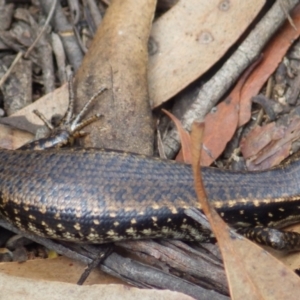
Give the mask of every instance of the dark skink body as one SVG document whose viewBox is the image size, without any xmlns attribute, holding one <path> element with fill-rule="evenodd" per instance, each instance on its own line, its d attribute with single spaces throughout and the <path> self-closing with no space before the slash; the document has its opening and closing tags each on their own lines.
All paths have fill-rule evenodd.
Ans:
<svg viewBox="0 0 300 300">
<path fill-rule="evenodd" d="M 169 161 L 118 152 L 93 149 L 79 150 L 50 150 L 42 151 L 0 150 L 0 214 L 20 228 L 51 238 L 97 243 L 128 239 L 155 238 L 159 237 L 202 240 L 209 234 L 183 213 L 186 208 L 195 207 L 199 208 L 194 189 L 194 183 L 190 166 Z M 300 161 L 296 160 L 284 167 L 262 172 L 232 172 L 209 168 L 202 168 L 204 182 L 209 199 L 227 222 L 235 226 L 248 226 L 261 225 L 279 228 L 287 224 L 294 223 L 300 219 Z"/>
</svg>

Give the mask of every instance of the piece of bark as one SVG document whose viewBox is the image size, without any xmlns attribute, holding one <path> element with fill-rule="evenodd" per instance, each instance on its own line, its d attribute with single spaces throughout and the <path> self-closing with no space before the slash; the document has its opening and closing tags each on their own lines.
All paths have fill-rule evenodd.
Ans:
<svg viewBox="0 0 300 300">
<path fill-rule="evenodd" d="M 206 257 L 203 253 L 195 251 L 185 243 L 178 241 L 172 241 L 164 240 L 154 241 L 151 240 L 147 241 L 129 241 L 116 244 L 139 257 L 140 261 L 144 262 L 163 270 L 168 273 L 178 274 L 179 273 L 182 278 L 186 280 L 190 279 L 190 281 L 198 285 L 206 287 L 208 289 L 213 289 L 223 294 L 228 293 L 228 287 L 222 261 L 215 258 L 211 258 L 207 253 Z M 182 248 L 177 246 L 182 244 Z M 217 248 L 219 246 L 213 245 Z"/>
<path fill-rule="evenodd" d="M 32 69 L 32 65 L 31 61 L 27 60 L 21 59 L 15 66 L 11 73 L 6 82 L 2 87 L 4 106 L 6 114 L 10 115 L 28 105 L 32 103 L 32 75 L 31 77 Z M 16 56 L 6 56 L 1 59 L 0 73 L 0 77 L 2 77 L 13 61 Z M 7 67 L 4 70 L 3 66 Z"/>
<path fill-rule="evenodd" d="M 194 120 L 203 120 L 204 117 L 211 109 L 229 89 L 232 85 L 239 77 L 248 65 L 252 63 L 260 53 L 265 44 L 282 24 L 287 17 L 281 6 L 281 1 L 277 1 L 256 26 L 241 44 L 237 50 L 233 54 L 224 64 L 214 76 L 201 87 L 197 96 L 192 100 L 192 104 L 188 107 L 178 99 L 175 104 L 172 111 L 181 121 L 185 129 L 189 130 Z M 167 157 L 171 157 L 178 151 L 179 145 L 179 138 L 176 129 L 171 124 L 171 130 L 163 133 L 164 138 L 163 140 L 165 152 Z M 299 1 L 295 0 L 286 1 L 286 8 L 288 12 L 297 5 Z"/>
<path fill-rule="evenodd" d="M 128 276 L 129 278 L 134 275 L 136 275 L 144 285 L 150 287 L 155 288 L 157 283 L 157 279 L 160 281 L 161 285 L 170 290 L 179 290 L 185 294 L 201 300 L 208 299 L 229 299 L 226 296 L 219 294 L 212 290 L 207 290 L 200 287 L 189 282 L 180 279 L 176 277 L 169 274 L 166 274 L 160 270 L 157 274 L 157 270 L 145 265 L 138 262 L 133 261 L 130 259 L 125 259 L 115 253 L 107 258 L 101 268 L 110 274 L 114 274 L 114 271 L 117 275 L 121 271 L 125 277 Z M 158 289 L 161 286 L 157 286 Z"/>
<path fill-rule="evenodd" d="M 291 113 L 280 118 L 276 122 L 269 123 L 263 127 L 258 126 L 253 128 L 245 138 L 240 142 L 240 147 L 246 162 L 248 170 L 260 170 L 269 169 L 280 164 L 279 163 L 291 154 L 290 149 L 291 151 L 292 142 L 299 140 L 300 134 L 299 132 L 300 128 L 300 120 L 299 115 L 296 108 L 296 110 L 291 111 Z"/>
<path fill-rule="evenodd" d="M 80 107 L 102 87 L 107 87 L 106 91 L 98 96 L 91 114 L 100 113 L 105 117 L 99 122 L 95 122 L 86 130 L 90 133 L 84 140 L 84 146 L 89 147 L 103 147 L 151 155 L 153 150 L 153 130 L 151 114 L 147 90 L 147 44 L 155 7 L 156 1 L 152 0 L 135 1 L 131 0 L 126 1 L 116 0 L 111 3 L 90 47 L 83 61 L 82 65 L 75 76 L 77 100 L 76 107 Z"/>
</svg>

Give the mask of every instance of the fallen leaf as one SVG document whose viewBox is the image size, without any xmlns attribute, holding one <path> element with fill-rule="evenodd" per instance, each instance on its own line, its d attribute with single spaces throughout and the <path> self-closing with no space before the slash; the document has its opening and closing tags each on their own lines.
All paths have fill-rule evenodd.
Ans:
<svg viewBox="0 0 300 300">
<path fill-rule="evenodd" d="M 194 123 L 192 127 L 191 139 L 192 141 L 193 164 L 192 164 L 195 183 L 195 188 L 199 202 L 207 218 L 218 241 L 223 259 L 229 284 L 230 294 L 233 299 L 298 299 L 300 292 L 300 280 L 296 274 L 282 263 L 276 259 L 266 251 L 250 241 L 234 232 L 230 228 L 221 218 L 216 211 L 208 201 L 203 184 L 199 167 L 199 163 L 201 159 L 199 144 L 203 134 L 203 123 Z"/>
<path fill-rule="evenodd" d="M 81 107 L 102 87 L 107 87 L 106 91 L 98 97 L 93 106 L 89 111 L 87 116 L 97 113 L 105 115 L 101 122 L 94 122 L 86 129 L 90 134 L 80 140 L 85 147 L 107 148 L 151 155 L 153 151 L 154 134 L 151 111 L 149 104 L 147 74 L 148 57 L 147 44 L 149 37 L 156 4 L 156 0 L 144 0 L 140 1 L 130 0 L 113 0 L 107 10 L 104 17 L 94 37 L 91 45 L 75 77 L 76 94 L 77 94 L 76 108 Z"/>
<path fill-rule="evenodd" d="M 181 299 L 192 300 L 192 298 L 186 295 L 176 292 L 169 291 L 140 289 L 123 285 L 110 284 L 104 285 L 100 285 L 80 286 L 68 283 L 44 281 L 45 280 L 36 280 L 21 278 L 0 274 L 0 284 L 1 296 L 6 299 L 39 300 L 67 299 L 72 300 L 82 299 L 97 300 L 101 299 L 104 300 L 118 299 L 127 300 L 135 300 L 142 299 L 146 300 L 151 299 L 168 299 L 177 300 Z"/>
<path fill-rule="evenodd" d="M 176 158 L 176 161 L 183 162 L 188 163 L 186 164 L 191 164 L 192 161 L 190 144 L 191 144 L 190 138 L 190 134 L 185 130 L 181 124 L 181 122 L 172 114 L 164 109 L 161 110 L 174 122 L 174 123 L 178 131 L 180 137 L 181 143 L 181 149 L 179 153 Z"/>
<path fill-rule="evenodd" d="M 44 259 L 29 260 L 21 264 L 17 262 L 12 262 L 0 263 L 0 272 L 7 275 L 40 280 L 55 281 L 76 284 L 81 275 L 84 271 L 87 265 L 81 263 L 62 256 L 56 258 Z M 84 284 L 84 285 L 101 284 L 111 284 L 113 283 L 124 284 L 124 282 L 118 279 L 104 273 L 98 269 L 94 269 L 91 273 Z"/>
<path fill-rule="evenodd" d="M 37 117 L 32 111 L 36 110 L 40 111 L 49 121 L 55 115 L 59 115 L 63 116 L 67 108 L 68 104 L 68 90 L 66 84 L 59 88 L 48 94 L 47 94 L 36 101 L 8 117 L 4 118 L 1 118 L 1 123 L 9 125 L 22 130 L 30 132 L 34 134 L 39 126 L 44 125 L 40 118 Z"/>
<path fill-rule="evenodd" d="M 246 80 L 256 66 L 261 61 L 258 60 L 248 68 L 240 78 L 228 97 L 213 109 L 205 118 L 205 126 L 203 140 L 203 147 L 201 157 L 201 166 L 208 166 L 219 157 L 224 150 L 227 144 L 232 138 L 236 130 L 238 123 L 239 112 L 241 95 L 241 91 Z"/>
<path fill-rule="evenodd" d="M 19 130 L 5 125 L 0 124 L 0 148 L 9 149 L 11 150 L 19 148 L 33 138 L 33 135 L 24 131 Z"/>
<path fill-rule="evenodd" d="M 236 41 L 251 23 L 266 2 L 261 0 L 249 1 L 224 1 L 214 0 L 210 1 L 186 0 L 180 0 L 177 4 L 162 16 L 153 24 L 150 41 L 151 47 L 149 61 L 149 91 L 152 108 L 155 108 L 169 99 L 199 77 L 216 63 Z"/>
</svg>

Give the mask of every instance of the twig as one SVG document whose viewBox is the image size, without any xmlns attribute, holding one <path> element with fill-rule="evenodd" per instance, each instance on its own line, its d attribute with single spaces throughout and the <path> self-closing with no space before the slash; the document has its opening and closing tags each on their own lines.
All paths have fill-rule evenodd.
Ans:
<svg viewBox="0 0 300 300">
<path fill-rule="evenodd" d="M 29 56 L 31 52 L 38 42 L 44 33 L 48 26 L 53 16 L 55 9 L 55 8 L 57 4 L 57 0 L 54 0 L 53 2 L 47 18 L 44 25 L 42 29 L 32 44 L 29 48 L 24 55 L 24 57 L 26 60 Z"/>
</svg>

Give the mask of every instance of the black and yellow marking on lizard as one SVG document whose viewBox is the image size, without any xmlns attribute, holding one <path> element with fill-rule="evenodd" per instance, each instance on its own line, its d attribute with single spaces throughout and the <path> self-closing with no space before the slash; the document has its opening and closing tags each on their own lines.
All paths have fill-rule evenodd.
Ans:
<svg viewBox="0 0 300 300">
<path fill-rule="evenodd" d="M 200 208 L 194 192 L 192 173 L 190 166 L 170 161 L 149 158 L 132 154 L 93 149 L 79 150 L 50 150 L 41 151 L 18 151 L 0 150 L 0 213 L 20 228 L 33 232 L 39 235 L 60 239 L 85 242 L 98 243 L 129 239 L 156 238 L 170 238 L 201 241 L 211 235 L 183 213 L 185 209 L 193 207 Z M 283 167 L 262 172 L 239 173 L 203 167 L 203 178 L 209 198 L 224 220 L 235 227 L 249 227 L 258 226 L 280 228 L 300 220 L 300 163 L 297 159 Z"/>
</svg>

